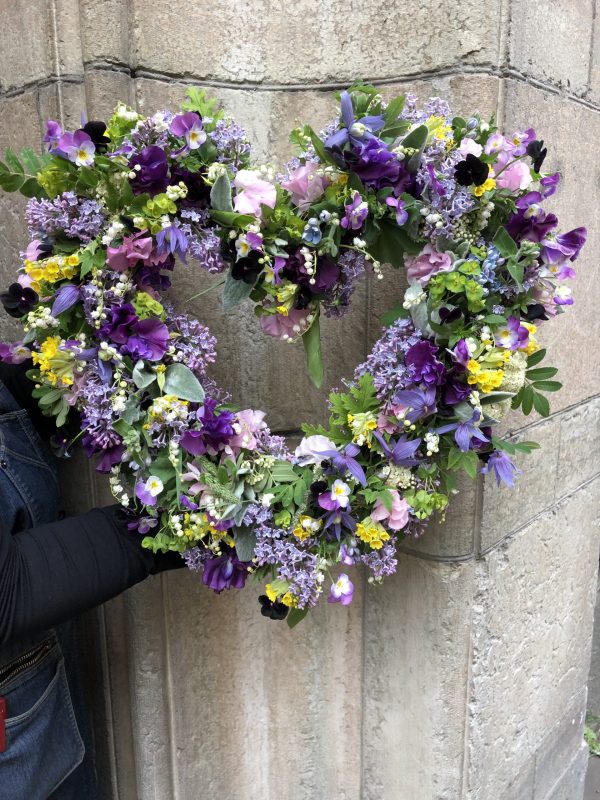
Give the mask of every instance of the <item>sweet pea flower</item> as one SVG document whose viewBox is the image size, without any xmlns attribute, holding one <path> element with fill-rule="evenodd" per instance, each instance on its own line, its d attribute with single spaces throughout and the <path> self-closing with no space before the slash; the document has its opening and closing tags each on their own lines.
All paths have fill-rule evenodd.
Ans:
<svg viewBox="0 0 600 800">
<path fill-rule="evenodd" d="M 231 447 L 250 450 L 255 450 L 258 444 L 255 434 L 266 428 L 266 423 L 264 422 L 265 412 L 247 409 L 239 412 L 235 415 L 235 421 L 233 425 L 234 435 L 230 442 Z"/>
<path fill-rule="evenodd" d="M 402 529 L 408 524 L 409 516 L 409 506 L 407 502 L 404 498 L 400 498 L 398 490 L 388 490 L 392 498 L 392 507 L 390 512 L 379 498 L 376 500 L 374 508 L 370 515 L 372 519 L 378 522 L 385 521 L 387 526 L 392 530 L 397 531 Z"/>
<path fill-rule="evenodd" d="M 304 211 L 314 202 L 320 198 L 330 183 L 328 179 L 318 174 L 319 166 L 313 161 L 299 167 L 291 172 L 287 180 L 282 181 L 281 186 L 292 195 L 292 202 L 297 206 L 300 211 Z"/>
<path fill-rule="evenodd" d="M 294 453 L 297 464 L 304 467 L 312 464 L 317 465 L 327 458 L 322 453 L 337 451 L 335 444 L 328 438 L 322 435 L 311 435 L 313 436 L 304 437 L 296 448 Z"/>
<path fill-rule="evenodd" d="M 296 339 L 309 329 L 311 323 L 307 320 L 311 313 L 309 308 L 305 309 L 290 309 L 287 315 L 281 314 L 274 314 L 264 315 L 260 317 L 260 325 L 263 330 L 267 334 L 286 341 Z"/>
<path fill-rule="evenodd" d="M 319 495 L 318 502 L 321 508 L 331 511 L 347 508 L 349 503 L 349 497 L 351 493 L 351 489 L 345 482 L 340 479 L 336 479 L 333 484 L 330 490 Z"/>
<path fill-rule="evenodd" d="M 410 283 L 418 281 L 423 286 L 427 284 L 431 277 L 441 272 L 445 272 L 452 271 L 453 265 L 452 259 L 448 253 L 438 253 L 431 244 L 427 244 L 423 249 L 419 256 L 406 258 L 405 262 L 407 266 L 407 276 Z"/>
<path fill-rule="evenodd" d="M 234 185 L 238 191 L 234 199 L 234 210 L 241 214 L 250 214 L 260 219 L 262 214 L 261 206 L 275 207 L 276 201 L 276 188 L 270 183 L 260 178 L 258 172 L 251 170 L 239 170 L 234 180 Z"/>
<path fill-rule="evenodd" d="M 204 562 L 202 578 L 203 583 L 217 593 L 230 588 L 242 588 L 245 584 L 248 573 L 248 563 L 240 561 L 233 549 L 229 554 L 210 559 Z"/>
<path fill-rule="evenodd" d="M 498 187 L 508 189 L 512 191 L 523 190 L 527 188 L 532 183 L 531 168 L 523 161 L 515 161 L 503 170 L 495 179 Z"/>
<path fill-rule="evenodd" d="M 167 350 L 169 339 L 169 328 L 157 318 L 148 318 L 137 321 L 132 327 L 126 343 L 123 347 L 124 351 L 129 354 L 135 359 L 142 359 L 152 361 L 159 361 Z"/>
<path fill-rule="evenodd" d="M 120 272 L 124 272 L 132 268 L 140 261 L 146 262 L 150 257 L 153 247 L 153 242 L 151 237 L 145 236 L 141 232 L 128 236 L 124 237 L 122 244 L 117 247 L 107 247 L 107 262 L 109 267 L 114 270 Z"/>
<path fill-rule="evenodd" d="M 328 603 L 339 603 L 344 606 L 348 605 L 352 602 L 354 590 L 354 586 L 347 575 L 343 573 L 338 576 L 337 581 L 333 583 L 330 590 L 330 594 L 328 598 Z"/>
<path fill-rule="evenodd" d="M 136 483 L 135 492 L 137 498 L 143 503 L 148 506 L 155 506 L 157 503 L 157 497 L 162 492 L 164 487 L 161 479 L 156 476 L 151 475 L 145 483 L 139 481 Z"/>
<path fill-rule="evenodd" d="M 546 264 L 555 264 L 562 261 L 569 260 L 573 261 L 577 259 L 581 249 L 585 243 L 587 236 L 587 229 L 584 227 L 579 227 L 568 232 L 558 235 L 553 239 L 544 239 L 541 243 L 541 248 L 540 253 L 542 262 Z"/>
<path fill-rule="evenodd" d="M 95 146 L 90 136 L 82 130 L 79 130 L 74 133 L 67 132 L 63 133 L 59 140 L 57 149 L 64 153 L 67 159 L 80 167 L 84 166 L 89 168 L 94 162 L 95 150 Z"/>
<path fill-rule="evenodd" d="M 170 132 L 177 136 L 185 139 L 188 150 L 198 149 L 206 140 L 207 135 L 202 126 L 202 121 L 198 113 L 192 111 L 176 115 L 171 122 L 170 128 Z"/>
<path fill-rule="evenodd" d="M 469 154 L 471 154 L 477 157 L 480 157 L 483 151 L 483 146 L 476 142 L 471 138 L 465 136 L 461 141 L 458 151 L 464 158 Z"/>
<path fill-rule="evenodd" d="M 152 196 L 165 191 L 169 183 L 168 174 L 168 163 L 166 154 L 162 148 L 153 145 L 143 149 L 129 160 L 129 167 L 132 172 L 131 187 L 135 194 L 148 193 Z"/>
</svg>

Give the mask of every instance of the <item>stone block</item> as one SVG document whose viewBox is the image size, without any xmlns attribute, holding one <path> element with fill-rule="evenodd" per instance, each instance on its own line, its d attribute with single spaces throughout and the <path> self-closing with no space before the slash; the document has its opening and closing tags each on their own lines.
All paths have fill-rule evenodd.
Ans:
<svg viewBox="0 0 600 800">
<path fill-rule="evenodd" d="M 73 130 L 81 127 L 81 115 L 86 113 L 86 99 L 83 78 L 77 78 L 72 81 L 55 82 L 39 87 L 40 133 L 44 130 L 46 120 L 53 119 L 58 121 L 67 129 Z"/>
<path fill-rule="evenodd" d="M 130 7 L 135 66 L 172 75 L 195 76 L 231 84 L 304 84 L 351 81 L 362 75 L 365 79 L 393 77 L 448 67 L 459 64 L 498 63 L 498 44 L 499 4 L 491 2 L 482 4 L 467 0 L 459 5 L 440 5 L 428 0 L 419 4 L 383 6 L 370 0 L 350 9 L 340 0 L 318 4 L 305 0 L 291 4 L 278 0 L 261 0 L 257 2 L 217 3 L 187 6 L 185 15 L 177 5 L 153 4 L 152 14 L 141 0 L 133 0 Z M 243 36 L 232 36 L 233 31 L 243 31 Z M 163 37 L 168 30 L 168 47 Z"/>
<path fill-rule="evenodd" d="M 600 398 L 596 397 L 560 415 L 560 444 L 558 452 L 558 463 L 557 486 L 561 493 L 571 491 L 600 472 Z"/>
<path fill-rule="evenodd" d="M 589 345 L 600 337 L 600 323 L 597 312 L 600 288 L 596 276 L 596 253 L 600 245 L 600 232 L 595 224 L 592 210 L 600 204 L 600 164 L 593 160 L 582 158 L 578 144 L 581 140 L 581 131 L 585 131 L 586 140 L 595 141 L 600 135 L 600 120 L 595 112 L 582 105 L 519 82 L 507 80 L 504 107 L 504 126 L 508 131 L 522 129 L 534 125 L 539 136 L 545 140 L 549 151 L 544 167 L 544 171 L 559 170 L 564 177 L 557 192 L 544 206 L 558 214 L 561 231 L 566 231 L 577 226 L 587 226 L 589 235 L 585 248 L 574 266 L 577 271 L 577 280 L 571 282 L 575 304 L 545 327 L 540 326 L 540 340 L 548 349 L 547 363 L 559 368 L 558 378 L 564 385 L 562 390 L 550 398 L 553 411 L 573 405 L 598 393 L 600 386 L 594 348 Z"/>
<path fill-rule="evenodd" d="M 86 71 L 85 78 L 85 92 L 88 118 L 106 120 L 111 116 L 116 104 L 121 101 L 130 106 L 134 105 L 134 96 L 132 82 L 128 74 L 113 70 L 103 70 L 96 69 Z"/>
<path fill-rule="evenodd" d="M 462 797 L 463 748 L 465 731 L 465 700 L 469 678 L 469 657 L 471 630 L 470 608 L 475 588 L 475 563 L 449 564 L 434 563 L 401 554 L 398 560 L 398 572 L 381 586 L 368 587 L 366 597 L 364 640 L 363 800 L 381 800 L 389 798 L 431 798 L 450 800 Z"/>
<path fill-rule="evenodd" d="M 499 787 L 506 787 L 525 765 L 532 762 L 546 738 L 558 721 L 582 695 L 587 679 L 591 642 L 591 631 L 598 561 L 599 521 L 597 513 L 600 489 L 600 481 L 596 480 L 543 515 L 477 562 L 476 587 L 472 603 L 472 645 L 468 732 L 469 763 L 467 781 L 470 800 L 485 800 L 496 795 Z M 563 755 L 565 765 L 579 752 L 574 738 L 570 757 Z"/>
<path fill-rule="evenodd" d="M 519 454 L 513 458 L 514 462 L 522 472 L 517 478 L 516 486 L 512 489 L 502 484 L 498 487 L 493 474 L 485 477 L 481 531 L 481 549 L 484 553 L 497 542 L 524 524 L 553 503 L 565 492 L 557 474 L 561 425 L 560 417 L 550 417 L 526 428 L 514 437 L 514 441 L 534 441 L 541 445 L 539 449 L 532 451 L 529 455 Z"/>
<path fill-rule="evenodd" d="M 588 708 L 595 716 L 600 716 L 600 584 L 599 584 L 596 598 L 591 663 L 588 684 Z"/>
<path fill-rule="evenodd" d="M 0 91 L 4 92 L 30 84 L 54 73 L 53 40 L 53 31 L 50 5 L 46 3 L 32 3 L 25 0 L 17 0 L 17 2 L 5 2 L 2 7 L 2 26 L 4 33 L 0 50 Z"/>
<path fill-rule="evenodd" d="M 105 0 L 101 3 L 91 0 L 80 0 L 79 4 L 80 10 L 81 42 L 83 57 L 86 64 L 90 62 L 104 61 L 120 63 L 128 63 L 130 54 L 130 33 L 127 0 Z M 155 3 L 148 15 L 153 16 Z M 150 9 L 147 5 L 147 14 Z"/>
<path fill-rule="evenodd" d="M 559 781 L 547 796 L 535 795 L 535 800 L 583 800 L 584 796 L 585 780 L 589 756 L 587 745 L 582 742 L 577 755 Z"/>
<path fill-rule="evenodd" d="M 594 4 L 592 0 L 550 0 L 541 6 L 522 0 L 512 0 L 510 9 L 509 56 L 510 66 L 531 77 L 559 85 L 570 91 L 581 94 L 587 90 L 590 61 L 591 33 L 594 16 Z"/>
<path fill-rule="evenodd" d="M 80 23 L 80 5 L 79 0 L 56 0 L 49 5 L 48 12 L 51 18 L 52 30 L 52 43 L 54 58 L 53 72 L 59 77 L 64 76 L 70 77 L 83 75 L 83 65 L 82 42 Z"/>
</svg>

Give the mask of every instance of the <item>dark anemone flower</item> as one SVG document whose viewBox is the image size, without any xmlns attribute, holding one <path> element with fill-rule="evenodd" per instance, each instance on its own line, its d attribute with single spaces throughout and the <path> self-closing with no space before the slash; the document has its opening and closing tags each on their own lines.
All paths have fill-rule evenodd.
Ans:
<svg viewBox="0 0 600 800">
<path fill-rule="evenodd" d="M 227 554 L 217 557 L 209 559 L 204 562 L 202 579 L 204 584 L 218 593 L 230 588 L 243 588 L 245 584 L 248 573 L 249 562 L 244 562 L 240 561 L 234 549 L 230 549 Z"/>
<path fill-rule="evenodd" d="M 0 300 L 6 312 L 12 317 L 19 318 L 26 314 L 35 308 L 39 300 L 39 296 L 34 290 L 29 287 L 24 287 L 16 282 L 9 286 L 8 290 L 0 294 Z"/>
<path fill-rule="evenodd" d="M 169 183 L 167 155 L 159 146 L 149 146 L 131 158 L 129 164 L 130 170 L 135 173 L 135 177 L 131 179 L 131 185 L 135 194 L 147 193 L 153 196 L 165 191 Z"/>
<path fill-rule="evenodd" d="M 90 120 L 83 126 L 82 130 L 89 136 L 96 147 L 97 152 L 105 152 L 111 141 L 106 135 L 107 125 L 102 121 L 94 120 Z"/>
<path fill-rule="evenodd" d="M 547 154 L 547 148 L 544 148 L 544 144 L 543 140 L 533 140 L 528 143 L 526 151 L 532 160 L 534 170 L 539 173 Z"/>
<path fill-rule="evenodd" d="M 489 166 L 470 152 L 464 160 L 458 163 L 455 169 L 455 177 L 458 184 L 462 186 L 468 186 L 472 185 L 479 186 L 485 183 L 489 176 Z"/>
<path fill-rule="evenodd" d="M 289 610 L 287 606 L 280 602 L 276 601 L 271 601 L 266 595 L 262 595 L 257 599 L 261 607 L 261 614 L 264 616 L 273 620 L 282 620 L 287 617 Z"/>
</svg>

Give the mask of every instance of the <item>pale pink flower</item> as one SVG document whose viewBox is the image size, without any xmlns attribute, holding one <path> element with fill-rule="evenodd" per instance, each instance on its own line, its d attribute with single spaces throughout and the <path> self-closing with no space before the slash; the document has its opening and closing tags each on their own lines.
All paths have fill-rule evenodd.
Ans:
<svg viewBox="0 0 600 800">
<path fill-rule="evenodd" d="M 276 188 L 270 183 L 260 178 L 256 171 L 248 170 L 239 170 L 234 180 L 234 184 L 238 191 L 234 199 L 234 208 L 236 212 L 243 214 L 250 214 L 261 219 L 261 206 L 264 205 L 274 209 L 276 202 Z"/>
<path fill-rule="evenodd" d="M 150 257 L 153 246 L 153 242 L 151 237 L 144 237 L 140 232 L 131 236 L 126 236 L 119 247 L 107 247 L 107 262 L 110 268 L 116 271 L 123 272 L 133 267 L 137 262 L 142 261 L 146 262 Z"/>
<path fill-rule="evenodd" d="M 235 434 L 231 439 L 229 443 L 232 448 L 244 448 L 248 450 L 252 450 L 256 449 L 258 443 L 255 434 L 261 430 L 266 429 L 266 423 L 264 422 L 265 412 L 247 409 L 237 412 L 234 427 Z"/>
<path fill-rule="evenodd" d="M 469 153 L 477 157 L 481 156 L 483 149 L 482 145 L 479 144 L 472 139 L 465 136 L 461 141 L 458 151 L 465 158 Z"/>
<path fill-rule="evenodd" d="M 375 521 L 382 522 L 384 521 L 389 529 L 396 531 L 400 530 L 407 525 L 409 518 L 409 506 L 405 499 L 399 497 L 398 490 L 388 490 L 392 498 L 392 508 L 389 512 L 379 498 L 377 499 L 374 508 L 370 516 Z"/>
<path fill-rule="evenodd" d="M 260 317 L 260 324 L 264 332 L 277 338 L 286 340 L 295 339 L 302 335 L 309 328 L 310 324 L 307 320 L 310 313 L 310 309 L 291 309 L 287 315 L 279 314 L 265 315 Z"/>
<path fill-rule="evenodd" d="M 316 174 L 319 168 L 317 164 L 311 162 L 299 167 L 291 173 L 288 180 L 282 181 L 281 186 L 291 193 L 293 203 L 302 211 L 306 210 L 310 204 L 320 198 L 330 183 L 328 179 L 322 176 Z"/>
<path fill-rule="evenodd" d="M 446 272 L 452 270 L 453 263 L 451 257 L 446 253 L 440 253 L 435 250 L 432 245 L 427 244 L 424 248 L 419 256 L 406 258 L 406 262 L 407 268 L 407 276 L 410 283 L 418 281 L 423 286 L 428 282 L 431 277 L 440 272 Z"/>
<path fill-rule="evenodd" d="M 532 181 L 531 172 L 530 167 L 523 161 L 516 161 L 502 171 L 500 175 L 496 178 L 496 182 L 499 187 L 514 191 L 526 189 Z"/>
</svg>

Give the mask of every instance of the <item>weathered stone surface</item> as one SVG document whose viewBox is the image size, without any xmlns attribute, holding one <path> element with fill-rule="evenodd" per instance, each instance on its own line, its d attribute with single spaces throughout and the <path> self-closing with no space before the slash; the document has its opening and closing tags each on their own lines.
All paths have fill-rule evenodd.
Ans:
<svg viewBox="0 0 600 800">
<path fill-rule="evenodd" d="M 122 101 L 129 105 L 133 105 L 134 101 L 132 81 L 126 73 L 106 70 L 91 70 L 86 72 L 85 79 L 85 91 L 88 116 L 91 119 L 100 119 L 105 120 L 109 118 L 118 102 Z"/>
<path fill-rule="evenodd" d="M 2 45 L 0 49 L 0 91 L 4 92 L 43 79 L 54 72 L 51 12 L 48 3 L 2 2 Z"/>
<path fill-rule="evenodd" d="M 547 796 L 535 795 L 534 800 L 578 800 L 583 797 L 586 772 L 589 756 L 588 749 L 585 743 L 581 743 L 577 756 L 571 763 L 569 767 Z"/>
<path fill-rule="evenodd" d="M 510 7 L 509 55 L 510 65 L 529 76 L 559 84 L 572 92 L 582 93 L 587 89 L 590 60 L 591 30 L 594 17 L 594 4 L 592 0 L 551 0 L 544 4 L 542 12 L 540 6 L 523 0 L 512 0 Z"/>
<path fill-rule="evenodd" d="M 463 743 L 471 629 L 470 615 L 464 612 L 471 607 L 475 585 L 475 564 L 438 564 L 400 554 L 397 573 L 381 587 L 369 587 L 366 594 L 365 631 L 363 753 L 364 784 L 362 800 L 381 800 L 385 798 L 435 798 L 450 800 L 462 797 Z"/>
<path fill-rule="evenodd" d="M 600 716 L 600 623 L 600 583 L 596 595 L 595 612 L 594 616 L 595 622 L 593 636 L 591 663 L 588 682 L 588 700 L 587 705 L 590 712 L 597 716 Z"/>
<path fill-rule="evenodd" d="M 245 82 L 287 84 L 355 80 L 358 75 L 368 78 L 392 77 L 451 66 L 461 63 L 496 63 L 498 56 L 498 38 L 499 4 L 490 2 L 482 4 L 471 0 L 442 6 L 429 0 L 410 6 L 399 4 L 385 6 L 367 1 L 351 9 L 339 0 L 324 4 L 302 0 L 292 4 L 276 0 L 254 2 L 222 3 L 186 6 L 185 15 L 177 5 L 154 4 L 151 14 L 141 0 L 130 2 L 132 21 L 131 28 L 136 66 L 176 75 L 191 75 L 232 83 Z M 231 36 L 232 31 L 244 31 L 243 36 Z M 163 37 L 168 30 L 168 47 Z"/>
<path fill-rule="evenodd" d="M 591 629 L 598 562 L 600 481 L 596 480 L 532 523 L 477 563 L 476 591 L 472 604 L 472 645 L 468 733 L 469 768 L 468 773 L 469 800 L 484 800 L 495 795 L 498 787 L 506 786 L 534 757 L 561 713 L 566 713 L 581 695 L 586 682 L 591 643 Z M 556 780 L 570 759 L 566 759 L 556 766 Z M 574 758 L 579 745 L 571 750 Z"/>
<path fill-rule="evenodd" d="M 79 7 L 83 58 L 86 63 L 101 61 L 108 61 L 122 63 L 127 63 L 129 59 L 129 51 L 130 33 L 127 0 L 104 0 L 100 4 L 95 0 L 79 0 Z M 149 14 L 147 5 L 146 12 L 150 18 L 154 13 L 154 6 Z M 163 47 L 165 42 L 163 37 Z"/>
</svg>

